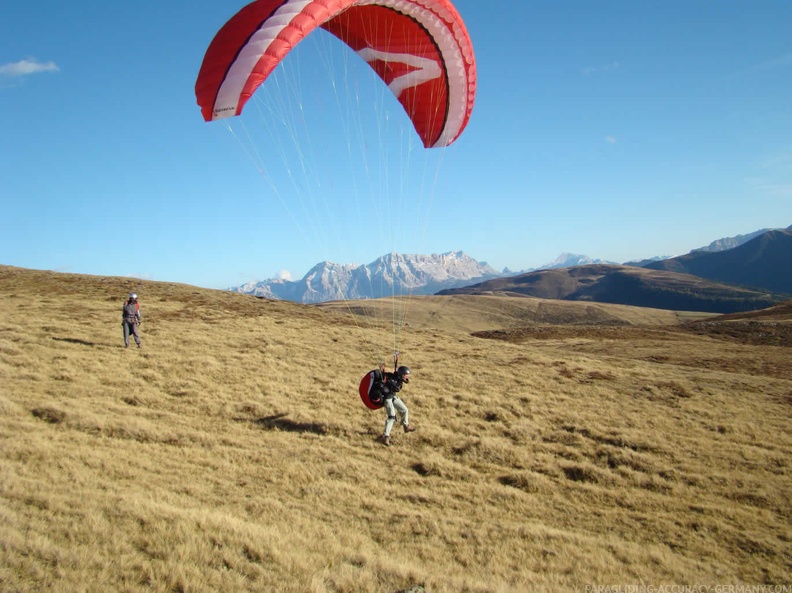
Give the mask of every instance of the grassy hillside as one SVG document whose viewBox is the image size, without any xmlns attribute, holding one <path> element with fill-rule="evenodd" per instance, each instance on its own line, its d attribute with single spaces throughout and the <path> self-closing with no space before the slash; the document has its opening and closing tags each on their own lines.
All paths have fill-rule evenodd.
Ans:
<svg viewBox="0 0 792 593">
<path fill-rule="evenodd" d="M 319 307 L 356 315 L 373 321 L 373 325 L 383 326 L 382 320 L 392 318 L 391 311 L 398 311 L 397 319 L 401 318 L 405 310 L 409 313 L 407 321 L 410 328 L 468 332 L 517 327 L 536 324 L 589 325 L 674 325 L 693 318 L 709 318 L 713 314 L 691 313 L 680 314 L 673 311 L 599 303 L 566 302 L 539 298 L 507 296 L 495 294 L 464 295 L 424 296 L 405 298 L 372 300 L 363 302 L 335 302 L 321 303 Z"/>
<path fill-rule="evenodd" d="M 36 591 L 390 593 L 421 584 L 431 593 L 554 591 L 584 591 L 587 586 L 789 584 L 792 580 L 792 468 L 790 349 L 689 331 L 668 313 L 607 307 L 609 323 L 579 324 L 603 314 L 582 303 L 537 303 L 523 297 L 487 303 L 439 297 L 408 301 L 399 346 L 414 377 L 403 393 L 419 431 L 406 435 L 396 431 L 390 449 L 377 443 L 385 413 L 367 411 L 357 397 L 357 382 L 373 363 L 371 344 L 391 345 L 392 331 L 362 322 L 348 311 L 371 303 L 319 308 L 173 284 L 0 268 L 0 591 Z M 121 347 L 120 307 L 128 290 L 141 294 L 143 349 Z M 508 328 L 509 339 L 482 339 L 467 332 Z M 535 317 L 540 304 L 553 311 L 554 325 Z"/>
<path fill-rule="evenodd" d="M 766 232 L 734 248 L 722 251 L 710 252 L 697 251 L 673 258 L 647 264 L 647 268 L 695 275 L 715 281 L 745 286 L 787 295 L 792 294 L 792 275 L 788 274 L 792 266 L 792 229 L 774 229 Z"/>
<path fill-rule="evenodd" d="M 708 280 L 689 274 L 619 265 L 591 264 L 565 268 L 536 271 L 514 277 L 491 280 L 468 287 L 441 291 L 439 295 L 475 295 L 488 294 L 521 295 L 549 299 L 619 304 L 662 309 L 723 313 L 742 312 L 765 308 L 785 300 L 788 296 L 749 289 Z"/>
</svg>

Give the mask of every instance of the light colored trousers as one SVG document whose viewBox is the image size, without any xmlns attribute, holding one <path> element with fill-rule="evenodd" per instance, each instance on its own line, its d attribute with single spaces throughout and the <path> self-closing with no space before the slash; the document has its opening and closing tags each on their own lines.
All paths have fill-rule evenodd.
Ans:
<svg viewBox="0 0 792 593">
<path fill-rule="evenodd" d="M 384 435 L 389 436 L 393 426 L 397 418 L 396 412 L 398 411 L 401 418 L 401 424 L 404 426 L 408 426 L 409 422 L 409 413 L 408 409 L 402 400 L 398 397 L 394 397 L 385 399 L 384 407 L 386 411 L 387 415 L 384 432 Z"/>
</svg>

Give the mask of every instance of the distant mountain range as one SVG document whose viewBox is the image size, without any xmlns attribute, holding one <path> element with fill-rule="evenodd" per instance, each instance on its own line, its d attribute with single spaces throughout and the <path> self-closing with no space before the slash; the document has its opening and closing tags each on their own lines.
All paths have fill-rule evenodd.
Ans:
<svg viewBox="0 0 792 593">
<path fill-rule="evenodd" d="M 790 229 L 770 230 L 760 234 L 747 241 L 725 250 L 698 250 L 685 255 L 646 264 L 644 268 L 696 275 L 705 279 L 774 292 L 792 294 L 792 226 Z"/>
<path fill-rule="evenodd" d="M 592 258 L 588 256 L 584 255 L 569 253 L 562 253 L 556 260 L 533 269 L 525 270 L 522 273 L 538 270 L 547 269 L 556 269 L 582 265 L 599 264 L 617 264 L 620 262 L 616 262 Z"/>
<path fill-rule="evenodd" d="M 333 300 L 351 300 L 383 297 L 397 295 L 421 295 L 434 294 L 443 289 L 464 286 L 504 275 L 484 262 L 479 262 L 460 251 L 434 255 L 408 255 L 392 253 L 384 256 L 367 265 L 337 264 L 326 261 L 316 265 L 299 281 L 275 279 L 249 283 L 229 290 L 267 298 L 307 303 L 315 303 Z"/>
<path fill-rule="evenodd" d="M 586 265 L 560 269 L 536 271 L 514 277 L 497 279 L 462 288 L 444 290 L 438 294 L 510 294 L 550 299 L 590 301 L 677 310 L 731 313 L 761 309 L 792 298 L 792 226 L 788 229 L 771 230 L 758 234 L 734 247 L 720 251 L 697 250 L 686 255 L 646 264 L 642 267 L 611 265 Z M 722 240 L 711 244 L 727 246 L 732 243 Z"/>
<path fill-rule="evenodd" d="M 503 292 L 555 299 L 586 300 L 670 309 L 727 313 L 751 310 L 768 306 L 792 296 L 792 226 L 786 229 L 765 229 L 736 237 L 720 239 L 683 256 L 668 258 L 660 257 L 618 264 L 571 253 L 563 253 L 554 261 L 536 269 L 515 273 L 507 269 L 500 272 L 460 251 L 429 255 L 388 254 L 366 265 L 319 263 L 299 281 L 276 279 L 253 282 L 229 289 L 266 298 L 308 303 L 375 298 L 395 295 L 464 294 Z"/>
<path fill-rule="evenodd" d="M 766 228 L 743 235 L 737 235 L 736 237 L 722 238 L 712 242 L 707 246 L 692 250 L 690 253 L 705 252 L 717 252 L 729 250 L 739 246 L 769 231 L 781 229 L 774 229 Z M 790 226 L 785 230 L 791 230 L 792 226 Z"/>
<path fill-rule="evenodd" d="M 732 313 L 765 308 L 786 300 L 791 297 L 758 291 L 710 281 L 693 275 L 621 265 L 592 264 L 568 268 L 536 271 L 514 277 L 497 279 L 462 288 L 443 290 L 439 295 L 454 295 L 495 294 L 575 301 L 589 301 L 683 311 L 695 311 L 719 313 Z"/>
</svg>

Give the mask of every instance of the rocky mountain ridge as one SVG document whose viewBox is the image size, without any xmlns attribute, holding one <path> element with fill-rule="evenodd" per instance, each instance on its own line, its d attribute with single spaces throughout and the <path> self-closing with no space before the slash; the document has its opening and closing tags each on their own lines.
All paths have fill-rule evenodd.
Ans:
<svg viewBox="0 0 792 593">
<path fill-rule="evenodd" d="M 326 261 L 316 265 L 301 279 L 297 281 L 274 279 L 250 283 L 230 289 L 235 292 L 241 292 L 261 297 L 305 303 L 316 303 L 334 300 L 350 300 L 376 298 L 397 295 L 422 295 L 433 294 L 443 289 L 459 287 L 499 277 L 504 275 L 484 262 L 479 262 L 460 251 L 441 254 L 423 255 L 411 255 L 390 253 L 366 265 L 338 264 Z"/>
<path fill-rule="evenodd" d="M 626 266 L 691 274 L 714 282 L 738 284 L 772 292 L 792 293 L 792 278 L 785 263 L 790 261 L 787 236 L 792 237 L 792 226 L 786 229 L 766 229 L 734 237 L 719 239 L 686 255 L 673 258 L 659 257 L 622 264 L 571 253 L 563 253 L 555 260 L 537 268 L 516 272 L 506 269 L 500 272 L 483 261 L 478 261 L 461 251 L 427 255 L 387 254 L 366 265 L 333 263 L 328 261 L 317 264 L 301 280 L 272 279 L 244 284 L 228 290 L 266 298 L 306 303 L 317 303 L 335 300 L 373 299 L 396 295 L 425 295 L 474 286 L 492 280 L 521 276 L 544 270 L 558 270 L 581 266 Z M 708 267 L 718 268 L 713 272 Z"/>
</svg>

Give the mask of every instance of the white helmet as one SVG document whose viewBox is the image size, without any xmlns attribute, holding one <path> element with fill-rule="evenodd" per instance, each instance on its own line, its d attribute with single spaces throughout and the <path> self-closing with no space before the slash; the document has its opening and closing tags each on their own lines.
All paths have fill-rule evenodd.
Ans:
<svg viewBox="0 0 792 593">
<path fill-rule="evenodd" d="M 129 293 L 129 298 L 133 300 L 136 300 L 137 298 L 137 294 L 135 293 Z"/>
</svg>

